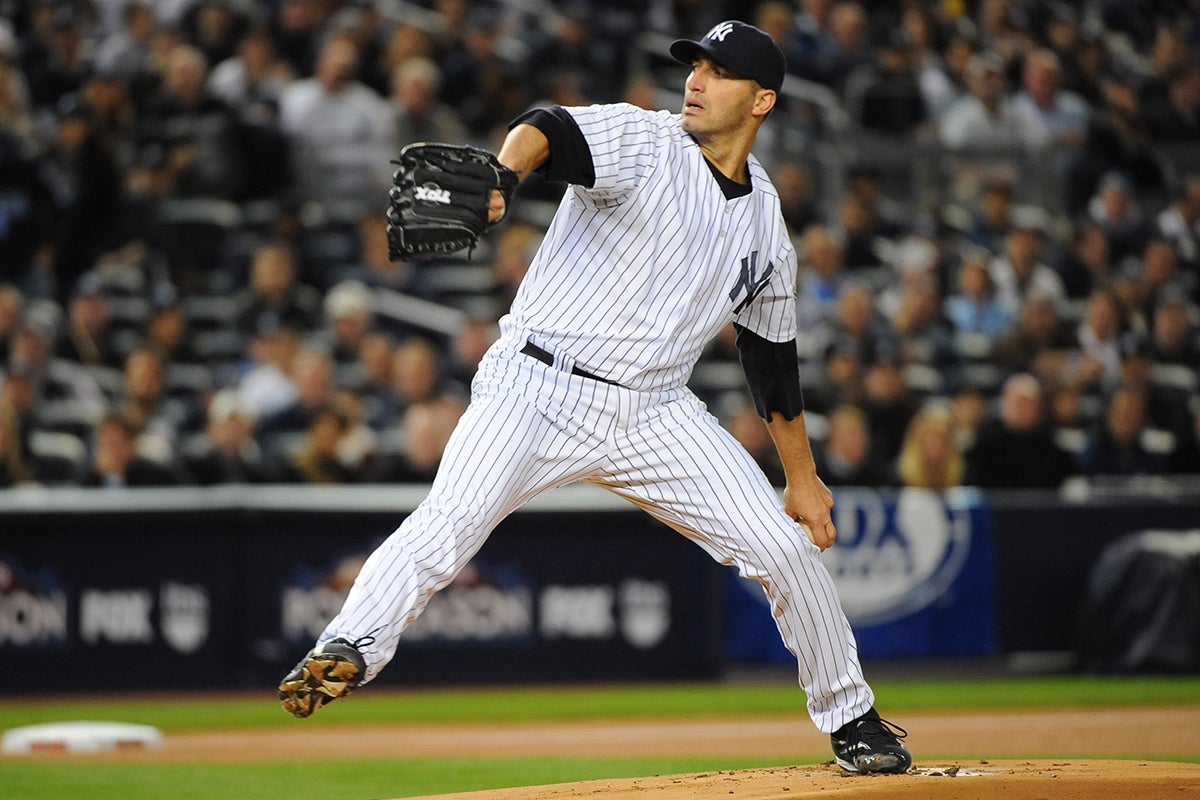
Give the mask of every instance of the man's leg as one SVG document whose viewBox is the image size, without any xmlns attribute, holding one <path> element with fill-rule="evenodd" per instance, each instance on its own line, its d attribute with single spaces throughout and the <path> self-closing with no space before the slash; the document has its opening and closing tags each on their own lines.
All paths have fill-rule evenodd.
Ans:
<svg viewBox="0 0 1200 800">
<path fill-rule="evenodd" d="M 829 734 L 868 711 L 875 699 L 861 672 L 854 638 L 831 579 L 817 551 L 795 522 L 785 515 L 779 498 L 747 451 L 691 399 L 670 404 L 669 425 L 660 420 L 628 430 L 620 452 L 627 455 L 613 479 L 602 484 L 627 498 L 701 545 L 719 562 L 736 566 L 743 575 L 762 584 L 784 643 L 797 658 L 800 682 L 807 695 L 809 713 L 820 730 Z"/>
<path fill-rule="evenodd" d="M 301 718 L 374 678 L 394 656 L 402 631 L 417 618 L 434 594 L 449 584 L 482 546 L 494 528 L 509 513 L 544 490 L 576 480 L 595 467 L 602 449 L 595 440 L 577 431 L 569 435 L 517 392 L 481 398 L 472 403 L 450 439 L 428 497 L 366 560 L 339 614 L 329 623 L 315 647 L 280 684 L 280 696 L 286 710 Z"/>
<path fill-rule="evenodd" d="M 912 757 L 899 739 L 908 734 L 880 718 L 873 707 L 874 695 L 862 674 L 854 638 L 818 549 L 783 511 L 781 500 L 747 452 L 693 397 L 671 403 L 652 419 L 626 429 L 614 451 L 622 454 L 601 484 L 623 496 L 698 543 L 721 563 L 733 565 L 762 586 L 783 640 L 798 662 L 800 682 L 807 695 L 809 715 L 820 730 L 829 734 L 837 763 L 849 772 L 906 772 Z"/>
</svg>

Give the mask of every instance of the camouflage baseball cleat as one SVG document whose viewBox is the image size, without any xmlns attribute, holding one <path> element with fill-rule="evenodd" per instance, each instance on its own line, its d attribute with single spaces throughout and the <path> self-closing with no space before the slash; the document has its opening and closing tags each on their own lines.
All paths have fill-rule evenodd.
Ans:
<svg viewBox="0 0 1200 800">
<path fill-rule="evenodd" d="M 282 681 L 279 686 L 279 696 L 283 708 L 297 718 L 306 718 L 322 706 L 352 692 L 362 681 L 366 669 L 365 660 L 355 645 L 343 638 L 336 638 L 311 650 Z"/>
<path fill-rule="evenodd" d="M 907 731 L 881 718 L 873 707 L 861 716 L 847 724 L 831 735 L 831 741 L 837 764 L 847 771 L 863 774 L 874 773 L 905 773 L 912 764 L 911 754 L 899 739 L 907 737 Z"/>
</svg>

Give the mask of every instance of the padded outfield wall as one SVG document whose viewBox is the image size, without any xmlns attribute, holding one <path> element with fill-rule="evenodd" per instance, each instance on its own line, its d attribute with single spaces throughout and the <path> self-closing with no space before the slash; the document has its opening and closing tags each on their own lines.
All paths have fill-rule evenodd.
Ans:
<svg viewBox="0 0 1200 800">
<path fill-rule="evenodd" d="M 362 559 L 422 499 L 424 487 L 225 487 L 216 489 L 0 491 L 0 658 L 26 665 L 16 691 L 252 686 L 272 685 L 306 649 L 338 607 Z M 459 578 L 436 598 L 407 634 L 381 682 L 440 682 L 682 679 L 720 676 L 734 664 L 788 662 L 758 588 L 710 560 L 700 549 L 625 503 L 593 487 L 571 487 L 548 494 L 506 520 Z M 850 489 L 835 493 L 839 543 L 824 555 L 856 630 L 863 658 L 980 657 L 1070 652 L 1088 572 L 1106 545 L 1142 528 L 1181 530 L 1200 526 L 1200 500 L 1065 498 L 1058 494 L 985 495 L 969 490 L 941 494 Z"/>
</svg>

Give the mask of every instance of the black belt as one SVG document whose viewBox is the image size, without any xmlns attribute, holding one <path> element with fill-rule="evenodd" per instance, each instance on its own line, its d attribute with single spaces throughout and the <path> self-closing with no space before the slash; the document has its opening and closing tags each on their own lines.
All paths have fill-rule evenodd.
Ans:
<svg viewBox="0 0 1200 800">
<path fill-rule="evenodd" d="M 553 354 L 529 341 L 527 341 L 520 352 L 533 358 L 549 366 L 553 366 L 554 362 Z M 570 369 L 572 374 L 607 384 L 619 386 L 616 382 L 593 374 L 574 366 Z"/>
</svg>

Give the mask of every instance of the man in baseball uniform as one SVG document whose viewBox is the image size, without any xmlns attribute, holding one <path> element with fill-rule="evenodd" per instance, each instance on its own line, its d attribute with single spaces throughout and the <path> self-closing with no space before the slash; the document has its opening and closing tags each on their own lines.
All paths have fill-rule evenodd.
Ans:
<svg viewBox="0 0 1200 800">
<path fill-rule="evenodd" d="M 785 71 L 784 55 L 767 34 L 748 24 L 727 20 L 698 41 L 676 40 L 669 52 L 690 67 L 682 113 L 650 112 L 626 104 L 533 110 L 515 121 L 497 157 L 523 178 L 534 171 L 570 185 L 500 331 L 474 377 L 471 404 L 451 438 L 428 497 L 366 561 L 341 611 L 279 688 L 283 707 L 300 718 L 369 681 L 391 660 L 403 631 L 472 558 L 501 519 L 542 492 L 577 481 L 592 482 L 629 500 L 763 586 L 783 640 L 796 656 L 809 713 L 819 729 L 830 734 L 838 764 L 854 772 L 905 772 L 912 758 L 894 731 L 873 709 L 874 694 L 862 675 L 853 636 L 819 552 L 833 544 L 832 495 L 816 472 L 805 428 L 798 368 L 794 295 L 796 264 L 774 187 L 751 151 L 758 130 L 775 105 Z M 752 398 L 779 451 L 788 478 L 782 502 L 755 462 L 685 386 L 703 347 L 732 321 Z M 501 217 L 505 203 L 495 192 L 491 216 Z"/>
</svg>

